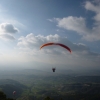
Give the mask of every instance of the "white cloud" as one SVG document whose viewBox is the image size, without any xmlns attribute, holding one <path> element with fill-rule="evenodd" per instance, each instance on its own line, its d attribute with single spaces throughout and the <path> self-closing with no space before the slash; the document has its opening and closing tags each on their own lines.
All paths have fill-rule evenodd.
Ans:
<svg viewBox="0 0 100 100">
<path fill-rule="evenodd" d="M 13 26 L 12 24 L 8 23 L 4 23 L 0 24 L 0 30 L 1 32 L 13 34 L 18 32 L 18 29 Z"/>
<path fill-rule="evenodd" d="M 65 64 L 75 66 L 83 66 L 82 64 L 86 65 L 87 66 L 94 66 L 94 64 L 97 66 L 99 66 L 99 62 L 100 56 L 99 58 L 100 54 L 94 53 L 90 51 L 89 47 L 82 43 L 78 43 L 78 44 L 70 42 L 67 38 L 68 37 L 60 37 L 60 36 L 56 34 L 54 35 L 50 35 L 46 36 L 40 35 L 35 36 L 33 33 L 28 34 L 26 37 L 20 37 L 19 40 L 18 44 L 17 44 L 21 51 L 20 54 L 26 55 L 31 57 L 30 59 L 33 60 L 33 59 L 42 62 L 42 61 L 44 62 L 49 61 L 47 62 L 50 63 L 52 62 L 49 60 L 48 60 L 48 56 L 53 62 L 54 61 L 59 64 Z M 40 46 L 44 43 L 48 43 L 46 42 L 59 42 L 64 44 L 70 47 L 72 51 L 72 54 L 71 54 L 67 51 L 65 50 L 67 49 L 62 48 L 59 46 L 50 46 L 46 47 L 41 50 L 39 50 Z M 29 60 L 29 57 L 27 57 L 28 59 Z"/>
<path fill-rule="evenodd" d="M 16 62 L 23 64 L 21 63 L 27 63 L 34 67 L 34 66 L 39 67 L 36 65 L 34 65 L 34 62 L 38 62 L 42 66 L 42 64 L 44 64 L 43 66 L 47 66 L 46 67 L 50 66 L 54 66 L 58 68 L 64 68 L 64 65 L 67 68 L 72 69 L 76 69 L 80 67 L 81 68 L 88 68 L 98 67 L 100 63 L 99 62 L 100 58 L 100 54 L 95 53 L 90 51 L 89 47 L 86 45 L 82 43 L 73 43 L 66 38 L 68 37 L 62 37 L 57 34 L 53 35 L 49 35 L 45 36 L 41 35 L 35 35 L 32 33 L 31 33 L 27 35 L 19 38 L 17 46 L 18 47 L 11 51 L 5 50 L 7 51 L 3 51 L 3 55 L 1 55 L 0 62 L 3 63 L 5 61 L 9 63 L 13 62 L 17 63 Z M 40 46 L 44 43 L 49 42 L 53 42 L 51 41 L 55 42 L 59 42 L 64 44 L 70 47 L 72 51 L 72 54 L 71 54 L 65 49 L 59 46 L 51 46 L 45 47 L 41 50 L 40 51 Z"/>
<path fill-rule="evenodd" d="M 41 35 L 37 35 L 36 37 L 33 33 L 28 34 L 26 37 L 20 37 L 19 40 L 21 42 L 18 42 L 18 46 L 28 47 L 32 48 L 36 47 L 35 48 L 37 47 L 40 48 L 38 47 L 44 43 L 53 41 L 56 42 L 59 40 L 59 37 L 56 33 L 53 37 L 53 35 L 49 35 L 45 37 Z"/>
<path fill-rule="evenodd" d="M 99 8 L 99 6 L 95 6 L 94 4 L 91 3 L 93 2 L 87 1 L 85 3 L 85 7 L 84 5 L 85 9 L 93 11 L 97 13 L 100 12 L 98 8 Z"/>
<path fill-rule="evenodd" d="M 95 21 L 93 24 L 94 25 L 92 31 L 91 35 L 87 34 L 87 36 L 82 37 L 86 39 L 86 40 L 95 41 L 100 40 L 100 0 L 95 0 L 92 2 L 89 1 L 85 2 L 84 8 L 85 6 L 85 9 L 93 12 L 96 14 L 93 18 Z"/>
<path fill-rule="evenodd" d="M 61 18 L 63 19 L 57 18 L 54 19 L 57 21 L 58 25 L 57 26 L 65 29 L 75 31 L 79 33 L 80 34 L 85 34 L 90 31 L 88 29 L 86 26 L 86 23 L 84 18 L 81 17 L 77 18 L 79 17 L 68 16 L 70 17 Z"/>
<path fill-rule="evenodd" d="M 53 20 L 51 19 L 47 19 L 48 21 L 53 22 Z"/>
<path fill-rule="evenodd" d="M 0 24 L 0 38 L 4 40 L 8 40 L 6 41 L 11 40 L 15 40 L 15 37 L 13 35 L 19 31 L 18 29 L 11 24 L 9 23 L 4 23 Z"/>
<path fill-rule="evenodd" d="M 93 3 L 89 1 L 86 2 L 84 8 L 85 6 L 85 9 L 92 11 L 95 13 L 97 14 L 95 15 L 94 18 L 96 21 L 100 21 L 100 2 L 96 2 L 96 5 Z"/>
<path fill-rule="evenodd" d="M 86 51 L 90 52 L 89 47 L 82 43 L 78 43 L 78 44 L 70 42 L 67 38 L 68 37 L 61 37 L 57 34 L 53 35 L 49 35 L 45 36 L 41 35 L 36 35 L 36 36 L 32 33 L 28 34 L 25 38 L 24 36 L 19 38 L 19 42 L 18 42 L 17 46 L 24 48 L 36 49 L 39 50 L 40 46 L 45 43 L 51 42 L 55 42 L 62 43 L 70 47 L 73 53 L 74 52 L 79 52 Z M 53 48 L 56 48 L 56 46 L 52 46 L 54 47 L 52 48 L 53 50 L 56 50 L 54 49 Z M 61 53 L 61 49 L 60 51 L 59 46 L 58 48 L 60 53 Z M 47 49 L 50 47 L 46 48 L 43 49 L 45 49 L 49 50 Z M 52 47 L 51 45 L 50 49 Z M 63 50 L 65 50 L 64 48 Z"/>
</svg>

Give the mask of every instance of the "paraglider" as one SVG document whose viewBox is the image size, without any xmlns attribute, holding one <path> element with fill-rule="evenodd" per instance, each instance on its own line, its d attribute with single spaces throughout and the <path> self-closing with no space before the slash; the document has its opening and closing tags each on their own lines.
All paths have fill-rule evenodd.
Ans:
<svg viewBox="0 0 100 100">
<path fill-rule="evenodd" d="M 17 94 L 16 93 L 16 91 L 13 91 L 13 95 Z"/>
<path fill-rule="evenodd" d="M 16 96 L 16 91 L 13 91 L 13 96 L 15 100 L 16 100 L 15 97 L 16 99 L 15 94 Z"/>
<path fill-rule="evenodd" d="M 13 95 L 17 94 L 16 93 L 16 91 L 13 91 Z"/>
<path fill-rule="evenodd" d="M 71 49 L 67 46 L 63 44 L 59 43 L 50 42 L 50 43 L 43 44 L 40 48 L 41 49 L 46 46 L 57 45 L 62 47 L 66 49 L 71 53 L 72 52 Z M 55 72 L 56 68 L 52 68 L 52 71 Z"/>
</svg>

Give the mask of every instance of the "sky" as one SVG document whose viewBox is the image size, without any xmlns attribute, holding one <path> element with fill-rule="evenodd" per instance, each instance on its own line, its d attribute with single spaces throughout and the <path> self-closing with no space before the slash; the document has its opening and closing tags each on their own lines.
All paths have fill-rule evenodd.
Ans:
<svg viewBox="0 0 100 100">
<path fill-rule="evenodd" d="M 86 70 L 92 70 L 90 69 L 100 70 L 100 0 L 75 0 L 75 2 L 72 0 L 19 0 L 0 0 L 0 69 L 15 69 L 20 68 L 38 68 L 36 69 L 45 68 L 50 68 L 55 67 L 59 69 Z M 65 49 L 59 46 L 52 46 L 46 47 L 41 50 L 40 51 L 40 46 L 45 43 L 49 43 L 47 42 L 52 42 L 66 44 L 72 51 L 71 55 L 66 49 Z"/>
</svg>

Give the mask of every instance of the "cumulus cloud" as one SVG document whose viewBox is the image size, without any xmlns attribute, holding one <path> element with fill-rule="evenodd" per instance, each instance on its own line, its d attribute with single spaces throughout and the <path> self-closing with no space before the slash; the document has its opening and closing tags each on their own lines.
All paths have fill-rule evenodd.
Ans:
<svg viewBox="0 0 100 100">
<path fill-rule="evenodd" d="M 8 23 L 3 23 L 1 24 L 0 25 L 0 38 L 4 40 L 8 40 L 6 41 L 11 40 L 15 40 L 15 37 L 13 35 L 18 32 L 18 29 L 13 26 L 12 24 Z"/>
<path fill-rule="evenodd" d="M 100 9 L 99 11 L 100 7 L 100 2 L 96 2 L 98 1 L 94 2 L 96 3 L 96 5 L 93 3 L 89 1 L 88 0 L 85 4 L 85 6 L 84 6 L 86 10 L 89 10 L 94 12 L 95 13 L 97 14 L 94 16 L 94 18 L 96 21 L 100 21 Z"/>
<path fill-rule="evenodd" d="M 95 13 L 95 16 L 93 18 L 95 22 L 93 23 L 94 27 L 93 25 L 91 36 L 88 34 L 89 35 L 82 37 L 88 39 L 91 41 L 93 41 L 100 40 L 100 0 L 95 0 L 92 2 L 88 1 L 84 3 L 86 4 L 84 6 L 86 10 L 91 11 Z"/>
<path fill-rule="evenodd" d="M 86 23 L 84 18 L 81 17 L 77 18 L 79 17 L 68 16 L 70 17 L 61 18 L 63 19 L 58 18 L 54 18 L 58 23 L 58 25 L 57 26 L 65 29 L 75 31 L 79 33 L 80 34 L 85 34 L 90 31 L 88 29 L 86 26 Z"/>
<path fill-rule="evenodd" d="M 82 43 L 77 43 L 79 44 L 73 43 L 66 38 L 68 37 L 61 37 L 57 34 L 53 35 L 42 36 L 44 35 L 35 35 L 32 33 L 28 34 L 25 38 L 24 36 L 19 38 L 19 42 L 18 42 L 17 46 L 25 48 L 39 49 L 40 46 L 45 43 L 52 42 L 56 42 L 64 44 L 70 47 L 73 52 L 79 52 L 86 51 L 90 51 L 89 48 L 89 47 Z M 55 48 L 56 48 L 56 46 L 52 47 Z M 46 47 L 45 49 L 47 49 Z M 65 50 L 64 48 L 63 50 Z M 60 50 L 59 52 L 61 52 Z"/>
<path fill-rule="evenodd" d="M 56 34 L 53 36 L 54 35 L 49 35 L 45 37 L 46 36 L 40 35 L 35 36 L 33 33 L 31 33 L 29 34 L 25 37 L 23 37 L 23 36 L 19 38 L 19 41 L 17 45 L 20 46 L 34 48 L 39 48 L 41 44 L 42 45 L 44 43 L 53 41 L 54 42 L 60 41 L 59 40 L 60 37 Z"/>
<path fill-rule="evenodd" d="M 98 61 L 100 54 L 94 53 L 90 51 L 89 47 L 82 43 L 77 43 L 79 44 L 73 43 L 66 38 L 68 37 L 60 37 L 58 34 L 45 36 L 41 35 L 35 35 L 32 33 L 31 33 L 29 34 L 28 35 L 24 37 L 20 37 L 19 40 L 18 44 L 16 45 L 22 50 L 22 54 L 23 52 L 33 56 L 33 57 L 35 56 L 38 60 L 43 61 L 41 60 L 45 59 L 44 62 L 47 60 L 46 55 L 50 55 L 49 56 L 54 62 L 54 60 L 59 62 L 56 63 L 60 63 L 72 65 L 76 64 L 77 61 L 78 66 L 80 65 L 81 67 L 82 63 L 86 63 L 86 62 L 90 63 L 89 66 L 93 66 L 91 64 L 95 65 L 93 63 L 94 57 L 95 59 L 98 67 Z M 39 49 L 40 47 L 43 43 L 47 43 L 48 42 L 59 42 L 64 44 L 71 48 L 72 52 L 72 54 L 69 53 L 66 49 L 62 48 L 59 46 L 49 46 L 44 48 L 40 51 Z"/>
<path fill-rule="evenodd" d="M 0 30 L 1 32 L 13 34 L 18 32 L 18 29 L 13 26 L 12 24 L 8 23 L 4 23 L 0 24 Z"/>
</svg>

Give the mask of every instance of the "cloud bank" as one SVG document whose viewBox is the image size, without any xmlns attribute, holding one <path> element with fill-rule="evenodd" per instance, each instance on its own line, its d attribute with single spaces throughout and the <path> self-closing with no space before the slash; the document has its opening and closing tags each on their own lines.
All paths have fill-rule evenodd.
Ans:
<svg viewBox="0 0 100 100">
<path fill-rule="evenodd" d="M 92 52 L 93 51 L 90 51 L 89 47 L 82 43 L 77 43 L 79 44 L 73 43 L 66 38 L 68 37 L 62 37 L 57 34 L 53 35 L 49 35 L 45 36 L 41 35 L 35 35 L 32 33 L 31 33 L 29 34 L 28 35 L 24 37 L 24 36 L 19 38 L 19 41 L 17 45 L 20 50 L 22 51 L 21 53 L 22 55 L 22 53 L 27 55 L 27 56 L 31 56 L 31 60 L 32 59 L 35 57 L 38 61 L 42 62 L 40 61 L 46 62 L 48 58 L 51 59 L 53 60 L 51 61 L 55 61 L 55 64 L 62 64 L 70 66 L 86 66 L 90 67 L 90 66 L 94 67 L 92 66 L 97 66 L 98 68 L 99 64 L 100 54 Z M 39 50 L 40 46 L 45 43 L 47 43 L 48 42 L 57 42 L 62 43 L 66 45 L 71 48 L 72 52 L 72 54 L 71 54 L 65 49 L 59 46 L 51 46 L 45 47 L 41 50 Z M 49 60 L 48 63 L 51 63 Z M 28 58 L 30 57 L 26 57 Z"/>
</svg>

